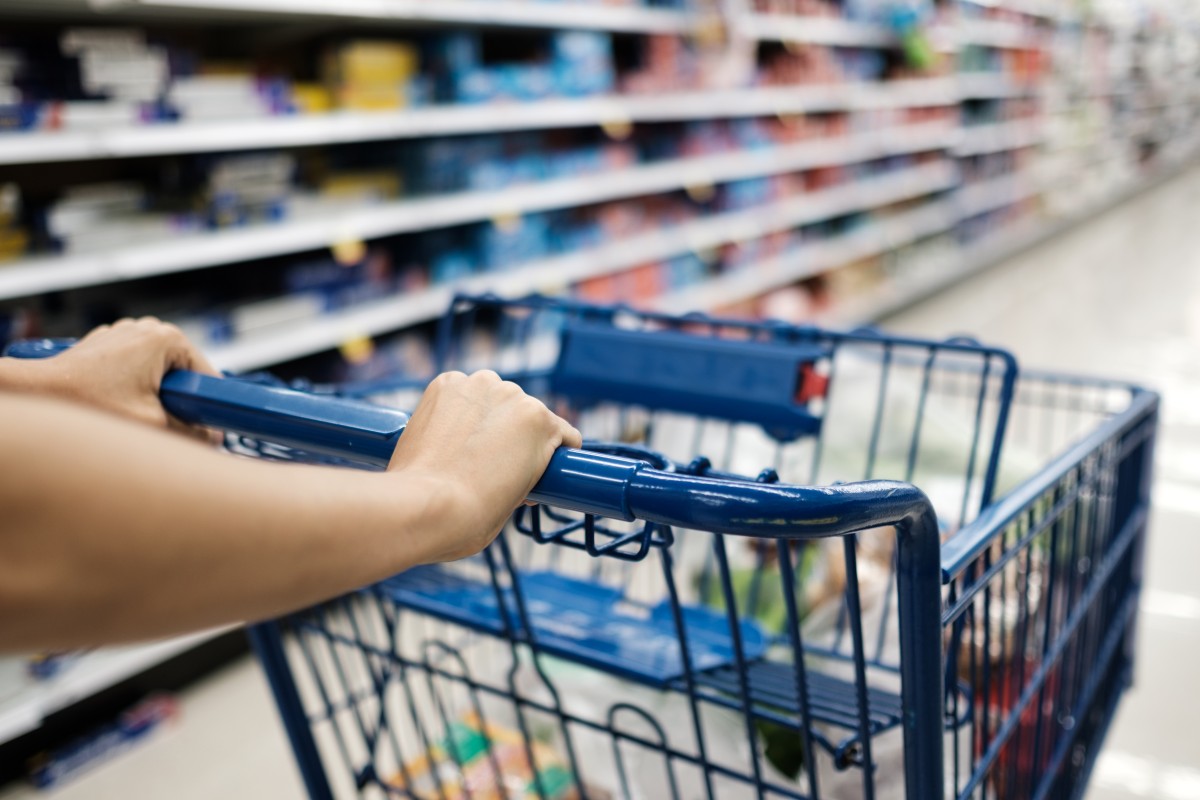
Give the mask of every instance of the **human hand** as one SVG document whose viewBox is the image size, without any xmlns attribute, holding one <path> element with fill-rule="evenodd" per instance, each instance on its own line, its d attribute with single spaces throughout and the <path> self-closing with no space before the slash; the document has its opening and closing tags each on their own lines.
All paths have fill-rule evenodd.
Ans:
<svg viewBox="0 0 1200 800">
<path fill-rule="evenodd" d="M 126 319 L 96 328 L 63 353 L 44 361 L 29 363 L 30 369 L 42 370 L 27 381 L 31 390 L 56 395 L 160 428 L 164 427 L 204 438 L 208 435 L 204 430 L 187 425 L 169 416 L 158 398 L 163 375 L 173 370 L 184 369 L 215 375 L 216 371 L 177 327 L 149 316 L 137 320 Z"/>
<path fill-rule="evenodd" d="M 493 371 L 480 371 L 469 376 L 457 371 L 438 376 L 427 388 L 395 450 L 389 466 L 390 472 L 405 473 L 433 481 L 442 488 L 444 524 L 434 548 L 437 561 L 454 560 L 478 553 L 495 538 L 514 509 L 522 503 L 538 481 L 558 446 L 581 447 L 581 433 L 515 384 L 504 381 Z"/>
</svg>

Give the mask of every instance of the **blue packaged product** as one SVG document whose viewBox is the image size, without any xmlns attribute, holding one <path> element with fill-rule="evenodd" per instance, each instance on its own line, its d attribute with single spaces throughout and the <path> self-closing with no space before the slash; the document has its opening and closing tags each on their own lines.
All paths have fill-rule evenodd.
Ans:
<svg viewBox="0 0 1200 800">
<path fill-rule="evenodd" d="M 588 66 L 598 63 L 611 63 L 612 53 L 612 37 L 608 33 L 589 31 L 566 31 L 554 33 L 551 37 L 551 49 L 552 57 L 555 62 L 567 65 L 583 65 Z"/>
<path fill-rule="evenodd" d="M 473 190 L 490 191 L 499 189 L 512 184 L 512 173 L 507 162 L 499 160 L 485 162 L 477 165 L 469 171 L 467 179 L 467 187 Z"/>
<path fill-rule="evenodd" d="M 478 67 L 458 72 L 452 77 L 453 93 L 452 101 L 464 104 L 483 104 L 492 102 L 502 97 L 502 88 L 499 74 L 495 70 Z"/>
<path fill-rule="evenodd" d="M 556 153 L 546 158 L 546 167 L 549 177 L 571 177 L 599 172 L 602 168 L 600 160 L 600 153 L 598 148 L 583 148 Z"/>
<path fill-rule="evenodd" d="M 606 243 L 604 232 L 598 223 L 593 220 L 570 220 L 551 225 L 551 246 L 562 252 L 573 252 L 598 247 Z"/>
<path fill-rule="evenodd" d="M 406 87 L 406 93 L 410 107 L 425 107 L 436 101 L 436 91 L 435 80 L 432 75 L 424 74 L 410 78 Z"/>
<path fill-rule="evenodd" d="M 738 149 L 758 149 L 775 147 L 775 143 L 763 125 L 757 119 L 737 119 L 729 122 L 729 131 Z"/>
<path fill-rule="evenodd" d="M 704 261 L 695 253 L 688 253 L 674 258 L 667 262 L 667 274 L 670 287 L 674 289 L 681 288 L 696 284 L 707 277 L 708 268 Z"/>
<path fill-rule="evenodd" d="M 410 150 L 411 158 L 406 160 L 404 174 L 409 177 L 415 191 L 436 193 L 456 191 L 468 186 L 470 173 L 479 164 L 489 160 L 499 159 L 503 154 L 502 143 L 498 137 L 488 136 L 430 140 Z"/>
<path fill-rule="evenodd" d="M 388 293 L 391 287 L 385 283 L 361 282 L 327 289 L 322 292 L 325 298 L 325 311 L 333 311 L 338 309 L 362 304 L 378 298 Z"/>
<path fill-rule="evenodd" d="M 477 240 L 480 266 L 486 271 L 494 271 L 529 262 L 546 256 L 550 250 L 549 220 L 543 214 L 530 214 L 517 219 L 506 221 L 502 224 L 487 223 L 477 227 Z"/>
<path fill-rule="evenodd" d="M 42 105 L 38 103 L 17 103 L 19 104 L 0 105 L 0 131 L 21 131 L 30 130 L 38 127 Z"/>
<path fill-rule="evenodd" d="M 284 282 L 287 292 L 296 293 L 314 290 L 334 290 L 362 282 L 365 278 L 365 269 L 363 265 L 343 266 L 329 257 L 317 260 L 303 262 L 288 267 L 284 276 Z"/>
<path fill-rule="evenodd" d="M 773 194 L 772 181 L 768 178 L 755 178 L 731 182 L 722 186 L 718 193 L 718 209 L 724 211 L 732 211 L 764 204 L 771 200 Z"/>
<path fill-rule="evenodd" d="M 508 159 L 500 157 L 491 159 L 473 166 L 469 171 L 467 177 L 467 187 L 473 190 L 490 191 L 521 184 L 535 182 L 543 178 L 546 173 L 546 164 L 537 156 L 522 156 Z"/>
<path fill-rule="evenodd" d="M 435 38 L 430 46 L 431 50 L 428 62 L 436 69 L 445 69 L 448 73 L 469 71 L 478 68 L 482 63 L 482 45 L 479 33 L 465 31 L 445 34 Z"/>
<path fill-rule="evenodd" d="M 548 65 L 534 64 L 506 64 L 494 68 L 498 84 L 497 93 L 500 98 L 521 101 L 533 101 L 547 98 L 555 93 L 555 84 L 551 69 Z"/>
<path fill-rule="evenodd" d="M 422 56 L 421 63 L 427 65 L 428 74 L 432 77 L 434 99 L 443 102 L 458 102 L 458 82 L 461 76 L 479 68 L 482 63 L 480 35 L 476 32 L 463 31 L 434 37 L 426 43 Z"/>
<path fill-rule="evenodd" d="M 552 77 L 557 93 L 567 96 L 583 96 L 611 92 L 615 89 L 616 77 L 612 55 L 612 37 L 608 33 L 584 31 L 558 32 L 551 37 Z"/>
<path fill-rule="evenodd" d="M 212 343 L 221 343 L 233 341 L 236 334 L 232 320 L 226 311 L 214 310 L 201 315 L 201 323 L 205 328 L 207 340 Z"/>
<path fill-rule="evenodd" d="M 431 282 L 435 284 L 445 283 L 468 277 L 474 273 L 473 261 L 469 253 L 461 250 L 447 250 L 438 254 L 432 261 L 430 268 L 430 274 Z"/>
<path fill-rule="evenodd" d="M 555 63 L 552 70 L 552 76 L 555 94 L 567 97 L 583 97 L 614 93 L 616 86 L 616 73 L 611 64 L 582 69 Z"/>
</svg>

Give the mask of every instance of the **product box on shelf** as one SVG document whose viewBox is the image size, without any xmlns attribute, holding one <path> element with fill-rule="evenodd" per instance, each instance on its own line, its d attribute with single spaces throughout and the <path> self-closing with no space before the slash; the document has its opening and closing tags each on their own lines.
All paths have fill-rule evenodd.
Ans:
<svg viewBox="0 0 1200 800">
<path fill-rule="evenodd" d="M 412 105 L 411 87 L 419 72 L 420 62 L 419 51 L 415 46 L 396 41 L 372 40 L 355 40 L 338 44 L 327 51 L 322 64 L 324 82 L 337 108 L 358 111 L 394 111 Z"/>
</svg>

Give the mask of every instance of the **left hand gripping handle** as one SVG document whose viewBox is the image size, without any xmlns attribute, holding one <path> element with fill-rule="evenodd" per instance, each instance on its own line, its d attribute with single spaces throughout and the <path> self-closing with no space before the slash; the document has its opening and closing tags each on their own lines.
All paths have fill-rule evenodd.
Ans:
<svg viewBox="0 0 1200 800">
<path fill-rule="evenodd" d="M 160 399 L 167 412 L 183 422 L 250 436 L 316 454 L 341 458 L 367 466 L 386 467 L 409 418 L 404 412 L 353 400 L 311 394 L 234 379 L 225 379 L 178 369 L 165 375 L 161 384 Z M 16 342 L 7 348 L 6 355 L 18 358 L 45 358 L 59 354 L 75 343 L 69 339 L 45 339 Z"/>
</svg>

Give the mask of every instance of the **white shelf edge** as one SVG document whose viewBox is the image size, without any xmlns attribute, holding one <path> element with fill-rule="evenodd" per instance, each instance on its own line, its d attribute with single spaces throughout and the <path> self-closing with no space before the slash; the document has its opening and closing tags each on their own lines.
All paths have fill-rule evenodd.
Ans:
<svg viewBox="0 0 1200 800">
<path fill-rule="evenodd" d="M 0 744 L 36 729 L 45 717 L 166 661 L 233 629 L 235 625 L 223 627 L 154 642 L 120 647 L 98 649 L 81 656 L 77 662 L 65 666 L 62 673 L 46 680 L 30 680 L 21 694 L 0 705 Z"/>
<path fill-rule="evenodd" d="M 380 335 L 442 316 L 455 292 L 492 292 L 509 298 L 547 289 L 559 289 L 587 279 L 626 270 L 640 264 L 716 247 L 732 241 L 752 239 L 860 209 L 889 204 L 953 187 L 957 176 L 947 163 L 906 170 L 877 180 L 874 185 L 849 185 L 791 198 L 768 208 L 752 208 L 691 221 L 673 228 L 658 230 L 598 248 L 548 258 L 497 274 L 475 276 L 454 286 L 437 286 L 398 297 L 391 297 L 310 321 L 293 324 L 228 345 L 208 349 L 209 359 L 220 368 L 236 372 L 256 369 L 333 348 L 356 337 Z"/>
<path fill-rule="evenodd" d="M 385 113 L 344 112 L 316 115 L 292 115 L 245 120 L 122 127 L 95 131 L 37 131 L 0 134 L 0 165 L 245 150 L 274 147 L 297 147 L 488 132 L 544 129 L 612 124 L 758 116 L 953 104 L 958 97 L 951 79 L 903 80 L 886 86 L 810 86 L 683 92 L 659 96 L 611 96 L 518 103 L 424 107 Z"/>
<path fill-rule="evenodd" d="M 808 17 L 766 13 L 751 13 L 741 15 L 733 21 L 734 30 L 743 37 L 765 41 L 779 41 L 831 46 L 860 47 L 890 47 L 896 45 L 898 40 L 895 34 L 884 26 L 823 17 Z"/>
<path fill-rule="evenodd" d="M 961 45 L 975 45 L 1000 49 L 1035 49 L 1040 43 L 1036 37 L 1031 35 L 1021 24 L 995 20 L 959 20 L 954 32 L 954 39 Z"/>
<path fill-rule="evenodd" d="M 103 6 L 108 10 L 136 10 L 140 9 L 221 13 L 266 14 L 290 17 L 317 17 L 399 22 L 453 23 L 490 26 L 513 26 L 543 28 L 578 28 L 635 33 L 683 33 L 693 30 L 698 22 L 698 16 L 684 11 L 631 6 L 624 7 L 606 6 L 601 3 L 542 3 L 529 0 L 348 0 L 333 2 L 325 0 L 100 0 L 93 4 Z"/>
<path fill-rule="evenodd" d="M 820 166 L 854 163 L 891 155 L 943 148 L 952 145 L 954 129 L 940 122 L 872 132 L 847 139 L 818 140 L 779 147 L 665 161 L 591 176 L 567 178 L 493 191 L 470 191 L 387 203 L 320 218 L 298 218 L 279 224 L 187 235 L 92 255 L 25 258 L 0 267 L 0 299 L 49 291 L 147 277 L 324 248 L 339 242 L 371 239 L 522 214 L 576 206 L 790 172 Z"/>
</svg>

